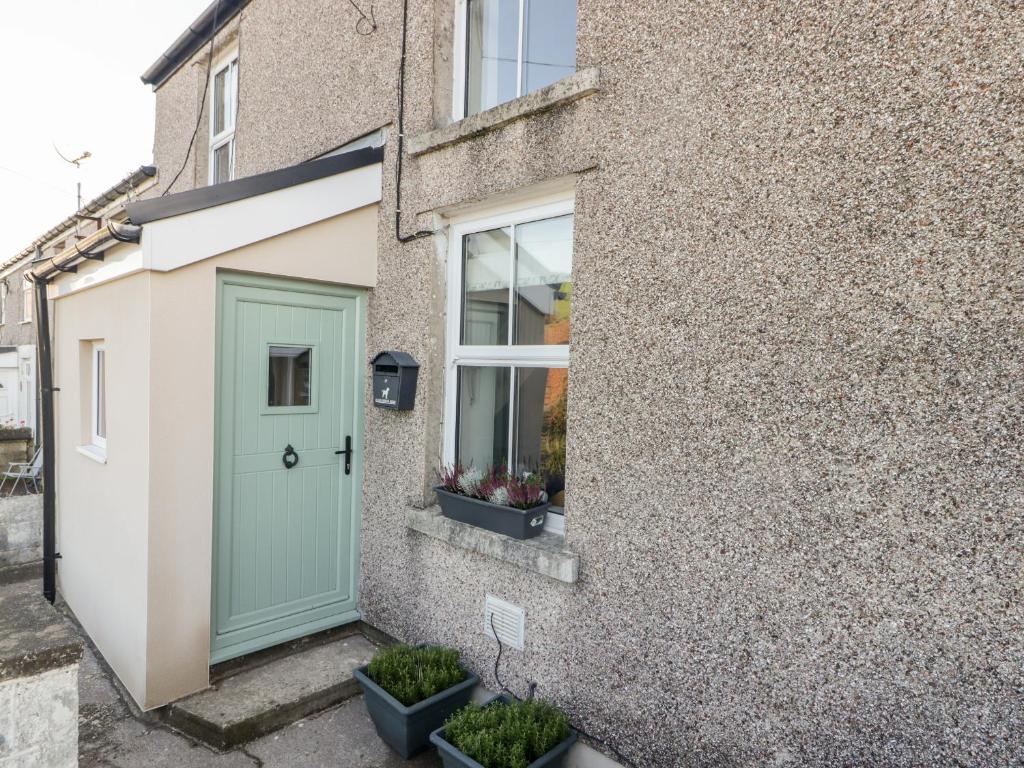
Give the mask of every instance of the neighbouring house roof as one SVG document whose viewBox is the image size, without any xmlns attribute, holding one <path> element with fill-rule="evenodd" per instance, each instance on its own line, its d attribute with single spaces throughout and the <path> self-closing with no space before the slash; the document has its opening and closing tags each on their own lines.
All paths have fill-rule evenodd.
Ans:
<svg viewBox="0 0 1024 768">
<path fill-rule="evenodd" d="M 76 213 L 69 216 L 38 238 L 16 255 L 0 264 L 0 272 L 6 270 L 34 253 L 37 247 L 41 247 L 67 230 L 77 226 L 79 216 L 91 216 L 138 186 L 144 181 L 155 176 L 158 169 L 152 165 L 143 165 L 83 206 Z"/>
<path fill-rule="evenodd" d="M 369 147 L 361 149 L 227 182 L 128 204 L 126 208 L 128 220 L 131 224 L 138 225 L 201 210 L 283 189 L 366 166 L 382 162 L 383 147 Z"/>
<path fill-rule="evenodd" d="M 204 45 L 250 1 L 248 0 L 214 0 L 156 61 L 141 75 L 142 82 L 157 89 L 168 79 Z"/>
</svg>

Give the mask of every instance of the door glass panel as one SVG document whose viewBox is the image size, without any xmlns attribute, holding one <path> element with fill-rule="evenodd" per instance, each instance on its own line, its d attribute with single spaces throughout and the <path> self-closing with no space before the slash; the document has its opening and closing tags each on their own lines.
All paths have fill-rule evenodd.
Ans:
<svg viewBox="0 0 1024 768">
<path fill-rule="evenodd" d="M 516 369 L 515 413 L 513 439 L 515 461 L 514 468 L 517 475 L 527 472 L 540 474 L 553 503 L 561 505 L 561 493 L 564 488 L 566 438 L 566 416 L 568 369 L 520 367 Z"/>
<path fill-rule="evenodd" d="M 511 229 L 506 227 L 465 236 L 464 245 L 463 296 L 463 322 L 461 343 L 469 345 L 503 345 L 508 343 L 510 260 Z"/>
<path fill-rule="evenodd" d="M 523 94 L 527 93 L 549 85 L 575 72 L 576 22 L 576 0 L 525 0 L 523 80 Z"/>
<path fill-rule="evenodd" d="M 519 22 L 519 0 L 468 0 L 468 37 L 466 113 L 472 115 L 513 99 L 517 97 L 517 86 Z"/>
<path fill-rule="evenodd" d="M 511 369 L 507 367 L 460 366 L 458 370 L 458 396 L 456 459 L 460 464 L 483 470 L 493 466 L 508 466 L 509 404 Z"/>
<path fill-rule="evenodd" d="M 515 344 L 552 345 L 569 343 L 569 318 L 572 288 L 571 278 L 573 233 L 573 216 L 566 216 L 527 223 L 516 227 L 516 311 Z"/>
<path fill-rule="evenodd" d="M 308 406 L 311 402 L 311 348 L 304 346 L 271 346 L 269 352 L 270 357 L 269 364 L 268 405 L 272 407 L 281 406 Z"/>
</svg>

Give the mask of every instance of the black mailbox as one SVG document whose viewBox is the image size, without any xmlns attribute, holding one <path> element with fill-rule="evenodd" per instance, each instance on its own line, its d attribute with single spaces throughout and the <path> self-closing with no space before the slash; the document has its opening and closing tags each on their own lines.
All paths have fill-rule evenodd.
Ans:
<svg viewBox="0 0 1024 768">
<path fill-rule="evenodd" d="M 412 410 L 414 406 L 419 365 L 410 354 L 399 351 L 384 351 L 376 355 L 372 362 L 373 368 L 373 403 L 378 407 L 402 410 Z"/>
</svg>

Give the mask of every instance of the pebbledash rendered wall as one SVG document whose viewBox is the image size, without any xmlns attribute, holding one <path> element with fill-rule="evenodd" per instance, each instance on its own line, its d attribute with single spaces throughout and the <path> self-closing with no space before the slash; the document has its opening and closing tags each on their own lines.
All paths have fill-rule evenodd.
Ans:
<svg viewBox="0 0 1024 768">
<path fill-rule="evenodd" d="M 1020 183 L 1024 130 L 1024 11 L 1012 3 L 705 4 L 579 0 L 578 67 L 599 67 L 599 93 L 405 162 L 403 231 L 444 224 L 438 211 L 577 173 L 569 407 L 567 546 L 581 555 L 580 582 L 569 586 L 407 530 L 406 510 L 425 504 L 440 448 L 444 235 L 400 246 L 394 239 L 394 126 L 388 146 L 379 230 L 378 285 L 371 296 L 367 350 L 403 349 L 424 364 L 416 409 L 408 414 L 367 409 L 361 604 L 368 622 L 401 638 L 455 643 L 493 688 L 494 646 L 481 631 L 485 592 L 526 607 L 526 649 L 503 657 L 505 682 L 520 690 L 529 681 L 643 766 L 1014 764 L 1024 761 L 1022 564 L 1024 427 L 1020 371 L 1024 352 L 1024 184 Z M 241 50 L 237 170 L 244 175 L 299 162 L 395 120 L 401 3 L 376 3 L 376 32 L 357 35 L 355 11 L 347 3 L 253 0 L 236 23 Z M 450 1 L 411 1 L 406 134 L 414 138 L 444 123 L 450 68 Z M 205 51 L 158 91 L 156 161 L 162 170 L 180 166 L 198 105 Z M 205 159 L 188 167 L 176 191 L 205 176 Z"/>
</svg>

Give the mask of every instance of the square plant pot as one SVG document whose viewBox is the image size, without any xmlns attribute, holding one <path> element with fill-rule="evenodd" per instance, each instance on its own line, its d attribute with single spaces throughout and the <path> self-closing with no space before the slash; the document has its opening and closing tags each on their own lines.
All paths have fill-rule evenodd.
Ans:
<svg viewBox="0 0 1024 768">
<path fill-rule="evenodd" d="M 439 487 L 435 487 L 442 513 L 445 517 L 518 539 L 525 539 L 535 537 L 543 531 L 549 504 L 545 503 L 526 510 L 503 506 L 451 492 Z"/>
<path fill-rule="evenodd" d="M 480 677 L 470 672 L 465 680 L 427 699 L 410 706 L 405 706 L 373 681 L 368 674 L 368 665 L 355 669 L 354 674 L 363 691 L 365 704 L 379 736 L 392 749 L 404 758 L 408 759 L 428 746 L 431 732 L 440 727 L 451 714 L 468 703 Z"/>
<path fill-rule="evenodd" d="M 445 739 L 445 730 L 443 726 L 430 734 L 430 742 L 436 746 L 441 758 L 443 768 L 485 768 L 481 764 L 469 757 Z M 560 768 L 564 765 L 568 752 L 578 738 L 578 733 L 570 727 L 568 737 L 542 756 L 529 764 L 528 768 Z M 486 706 L 500 703 L 511 704 L 513 699 L 505 694 L 499 694 L 487 702 Z"/>
</svg>

